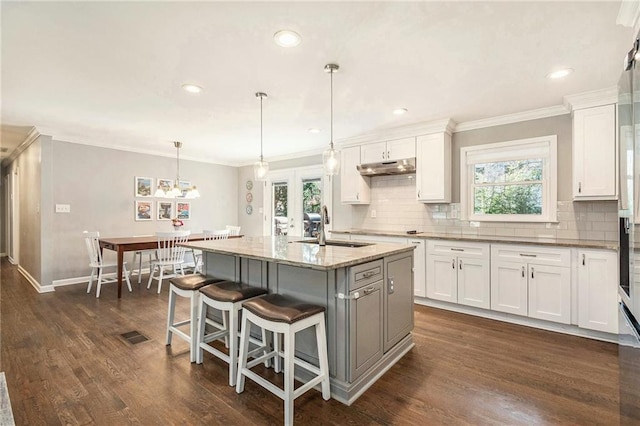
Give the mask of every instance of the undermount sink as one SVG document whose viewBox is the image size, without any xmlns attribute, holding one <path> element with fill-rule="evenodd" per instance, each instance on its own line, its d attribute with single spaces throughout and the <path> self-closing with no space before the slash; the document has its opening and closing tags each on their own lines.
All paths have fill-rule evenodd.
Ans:
<svg viewBox="0 0 640 426">
<path fill-rule="evenodd" d="M 368 246 L 373 244 L 372 243 L 356 242 L 352 241 L 334 240 L 327 240 L 326 243 L 327 246 L 333 246 L 346 247 L 355 248 Z M 300 243 L 313 244 L 318 245 L 318 242 L 315 240 L 302 240 L 298 241 L 292 241 L 289 243 Z"/>
</svg>

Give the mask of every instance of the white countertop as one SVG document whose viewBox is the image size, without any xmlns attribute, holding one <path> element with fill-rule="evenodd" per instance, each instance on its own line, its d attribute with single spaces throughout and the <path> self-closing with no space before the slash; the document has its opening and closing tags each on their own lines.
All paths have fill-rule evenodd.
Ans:
<svg viewBox="0 0 640 426">
<path fill-rule="evenodd" d="M 232 255 L 319 270 L 328 270 L 360 264 L 368 261 L 403 252 L 413 250 L 414 246 L 409 244 L 377 243 L 362 247 L 320 246 L 308 238 L 309 243 L 298 242 L 304 238 L 296 237 L 280 236 L 276 237 L 247 237 L 223 240 L 198 241 L 185 243 L 184 246 L 209 252 Z"/>
</svg>

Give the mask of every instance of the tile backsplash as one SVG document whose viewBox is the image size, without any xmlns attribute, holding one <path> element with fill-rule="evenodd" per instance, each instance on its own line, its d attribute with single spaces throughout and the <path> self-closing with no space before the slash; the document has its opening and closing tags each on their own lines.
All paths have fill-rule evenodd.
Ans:
<svg viewBox="0 0 640 426">
<path fill-rule="evenodd" d="M 353 206 L 352 227 L 356 228 L 402 232 L 414 229 L 420 232 L 434 232 L 455 235 L 468 234 L 486 236 L 544 237 L 548 238 L 611 241 L 617 241 L 618 237 L 617 201 L 558 201 L 558 223 L 474 222 L 460 220 L 460 203 L 442 204 L 424 204 L 415 200 L 415 175 L 401 175 L 399 176 L 380 176 L 371 180 L 371 204 L 364 206 Z"/>
</svg>

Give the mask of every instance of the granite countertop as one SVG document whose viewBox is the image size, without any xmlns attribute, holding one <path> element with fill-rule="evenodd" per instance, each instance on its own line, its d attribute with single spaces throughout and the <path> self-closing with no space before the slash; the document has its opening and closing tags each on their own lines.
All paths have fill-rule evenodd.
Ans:
<svg viewBox="0 0 640 426">
<path fill-rule="evenodd" d="M 248 237 L 232 239 L 189 242 L 182 245 L 187 247 L 215 253 L 232 255 L 319 270 L 328 270 L 355 265 L 387 256 L 413 250 L 414 246 L 410 244 L 382 243 L 373 243 L 364 247 L 318 246 L 313 239 L 308 239 L 309 243 L 301 242 L 302 238 L 296 237 L 279 236 L 277 237 Z"/>
<path fill-rule="evenodd" d="M 434 239 L 443 239 L 455 241 L 481 242 L 494 243 L 521 244 L 532 244 L 562 247 L 574 247 L 618 250 L 618 242 L 609 241 L 591 240 L 564 239 L 540 237 L 520 237 L 498 236 L 487 236 L 468 234 L 453 234 L 426 232 L 421 232 L 414 234 L 407 234 L 406 232 L 374 230 L 366 229 L 345 229 L 343 230 L 331 230 L 330 232 L 334 234 L 365 235 L 387 236 L 409 238 Z M 357 241 L 357 236 L 353 238 Z"/>
</svg>

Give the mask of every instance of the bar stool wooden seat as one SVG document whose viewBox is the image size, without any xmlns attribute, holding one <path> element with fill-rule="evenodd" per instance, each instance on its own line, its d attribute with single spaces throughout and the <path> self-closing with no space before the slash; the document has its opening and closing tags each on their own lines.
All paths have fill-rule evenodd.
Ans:
<svg viewBox="0 0 640 426">
<path fill-rule="evenodd" d="M 186 341 L 190 344 L 190 361 L 194 363 L 196 352 L 196 335 L 198 319 L 198 311 L 199 289 L 207 285 L 222 281 L 222 279 L 209 277 L 199 274 L 174 277 L 170 279 L 169 300 L 168 307 L 166 345 L 171 345 L 172 337 L 174 333 Z M 175 305 L 177 296 L 188 298 L 190 301 L 190 315 L 189 319 L 175 322 Z M 190 330 L 188 334 L 178 328 L 188 324 L 190 325 Z"/>
<path fill-rule="evenodd" d="M 232 281 L 223 281 L 200 288 L 200 298 L 198 314 L 199 320 L 196 345 L 196 363 L 200 365 L 203 361 L 203 349 L 229 364 L 229 386 L 235 386 L 237 373 L 238 349 L 238 327 L 239 313 L 242 308 L 242 303 L 255 297 L 267 294 L 267 290 Z M 222 312 L 222 324 L 207 316 L 207 312 L 210 307 Z M 224 338 L 228 351 L 228 355 L 214 347 L 210 343 Z M 215 329 L 212 333 L 205 334 L 207 324 Z M 264 331 L 261 346 L 266 340 Z"/>
<path fill-rule="evenodd" d="M 300 302 L 294 299 L 277 294 L 270 294 L 243 303 L 243 318 L 241 330 L 238 375 L 236 386 L 236 393 L 243 393 L 245 377 L 247 377 L 284 400 L 284 411 L 285 425 L 293 425 L 294 399 L 321 382 L 322 395 L 325 400 L 330 399 L 330 389 L 324 307 Z M 270 331 L 274 333 L 274 349 L 262 356 L 247 362 L 250 325 L 251 323 Z M 318 367 L 307 362 L 295 356 L 295 337 L 296 333 L 313 326 L 315 329 L 319 362 Z M 279 364 L 279 357 L 283 357 L 284 365 L 284 390 L 249 369 L 267 359 L 275 358 L 277 373 Z M 294 390 L 294 365 L 301 367 L 316 375 L 316 377 Z M 281 333 L 284 338 L 284 352 L 280 352 L 279 337 Z"/>
</svg>

